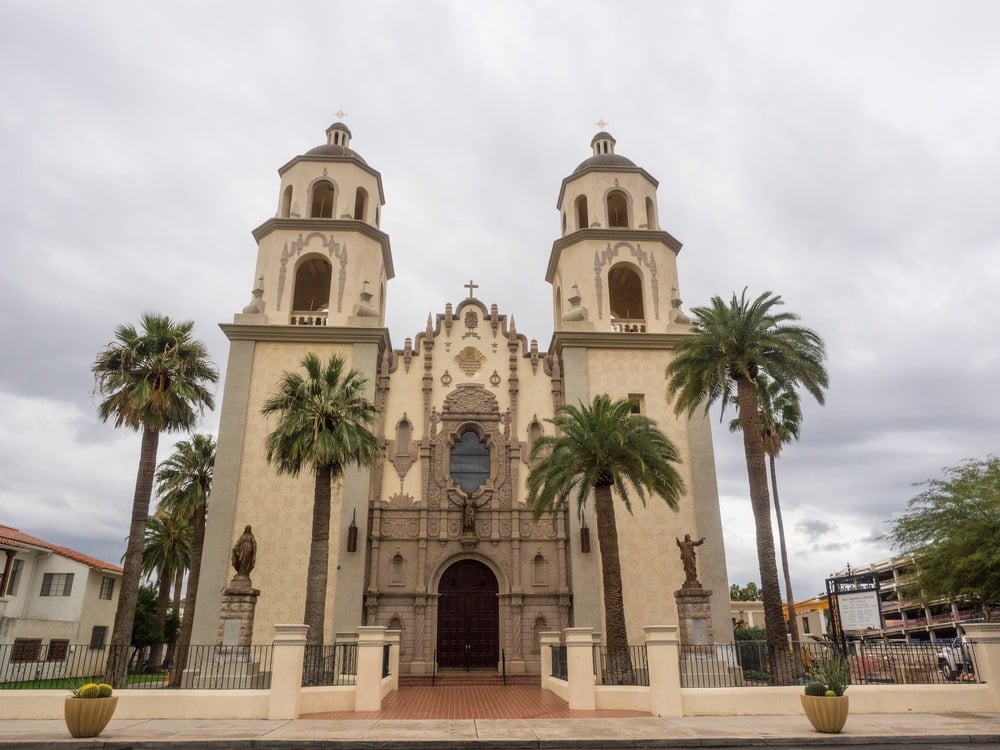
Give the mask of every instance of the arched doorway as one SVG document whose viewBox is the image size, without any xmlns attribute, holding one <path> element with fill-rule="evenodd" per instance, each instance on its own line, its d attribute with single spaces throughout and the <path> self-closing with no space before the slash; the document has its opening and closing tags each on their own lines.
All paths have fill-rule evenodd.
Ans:
<svg viewBox="0 0 1000 750">
<path fill-rule="evenodd" d="M 443 668 L 496 668 L 499 658 L 499 589 L 497 579 L 487 565 L 475 560 L 462 560 L 450 566 L 442 575 L 439 585 L 437 644 L 438 665 Z"/>
</svg>

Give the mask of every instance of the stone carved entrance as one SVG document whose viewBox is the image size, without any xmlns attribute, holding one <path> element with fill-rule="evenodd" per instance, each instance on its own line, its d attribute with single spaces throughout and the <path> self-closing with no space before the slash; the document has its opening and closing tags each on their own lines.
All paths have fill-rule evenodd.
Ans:
<svg viewBox="0 0 1000 750">
<path fill-rule="evenodd" d="M 462 560 L 450 566 L 442 576 L 439 586 L 437 651 L 438 664 L 440 668 L 496 669 L 499 659 L 499 589 L 497 579 L 487 565 L 475 560 Z"/>
</svg>

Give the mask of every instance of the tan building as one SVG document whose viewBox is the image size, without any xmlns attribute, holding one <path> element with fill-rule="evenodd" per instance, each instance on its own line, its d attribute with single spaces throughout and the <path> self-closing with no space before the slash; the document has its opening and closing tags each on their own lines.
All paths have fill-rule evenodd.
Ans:
<svg viewBox="0 0 1000 750">
<path fill-rule="evenodd" d="M 246 524 L 252 525 L 259 547 L 252 585 L 260 590 L 253 641 L 267 642 L 276 624 L 302 622 L 312 506 L 312 476 L 280 477 L 264 459 L 264 438 L 272 427 L 259 411 L 284 371 L 295 370 L 305 353 L 340 354 L 367 377 L 381 414 L 378 430 L 386 450 L 373 470 L 352 470 L 334 489 L 325 643 L 366 623 L 402 629 L 402 670 L 425 673 L 433 665 L 495 667 L 502 657 L 511 671 L 539 669 L 539 633 L 577 625 L 602 629 L 601 579 L 596 539 L 588 545 L 592 508 L 582 527 L 574 511 L 534 521 L 524 503 L 532 442 L 553 430 L 547 421 L 561 404 L 588 402 L 598 393 L 631 400 L 679 446 L 687 491 L 676 514 L 658 500 L 618 515 L 629 638 L 640 643 L 643 625 L 679 623 L 674 593 L 685 580 L 674 537 L 707 537 L 697 554 L 700 580 L 714 592 L 711 628 L 717 640 L 731 641 L 727 579 L 710 431 L 707 419 L 677 420 L 665 400 L 665 368 L 688 326 L 680 307 L 676 257 L 682 245 L 660 226 L 656 179 L 616 151 L 613 136 L 601 131 L 592 139 L 592 154 L 562 181 L 557 201 L 562 233 L 553 243 L 545 278 L 551 287 L 554 332 L 547 351 L 514 327 L 512 313 L 479 300 L 472 281 L 463 300 L 430 316 L 414 310 L 415 326 L 395 348 L 384 325 L 388 283 L 394 275 L 389 237 L 378 228 L 384 199 L 381 177 L 351 146 L 350 129 L 338 122 L 327 130 L 327 142 L 281 166 L 277 213 L 253 231 L 259 246 L 252 302 L 223 329 L 231 341 L 194 641 L 214 644 L 219 634 L 218 593 L 230 578 L 229 549 Z M 350 527 L 357 526 L 357 549 L 349 547 Z"/>
</svg>

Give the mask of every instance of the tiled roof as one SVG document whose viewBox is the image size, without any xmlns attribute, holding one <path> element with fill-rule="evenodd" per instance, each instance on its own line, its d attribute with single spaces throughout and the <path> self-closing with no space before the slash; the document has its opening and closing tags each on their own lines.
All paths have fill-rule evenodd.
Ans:
<svg viewBox="0 0 1000 750">
<path fill-rule="evenodd" d="M 122 568 L 69 548 L 51 543 L 25 533 L 11 527 L 0 524 L 0 546 L 24 549 L 33 548 L 42 548 L 95 569 L 121 574 Z"/>
</svg>

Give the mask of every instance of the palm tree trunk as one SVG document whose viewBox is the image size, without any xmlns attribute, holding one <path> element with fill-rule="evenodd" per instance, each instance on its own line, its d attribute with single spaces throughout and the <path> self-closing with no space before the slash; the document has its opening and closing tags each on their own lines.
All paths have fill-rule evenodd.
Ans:
<svg viewBox="0 0 1000 750">
<path fill-rule="evenodd" d="M 205 537 L 206 517 L 206 509 L 203 504 L 195 514 L 190 562 L 190 569 L 184 601 L 183 617 L 177 638 L 176 657 L 173 669 L 175 675 L 181 676 L 186 666 L 190 649 L 199 579 Z M 182 681 L 178 680 L 176 684 L 180 685 Z"/>
<path fill-rule="evenodd" d="M 611 486 L 598 484 L 595 488 L 595 508 L 599 547 L 601 558 L 603 595 L 605 615 L 605 638 L 609 670 L 614 684 L 628 684 L 633 671 L 629 650 L 624 609 L 619 546 Z"/>
<path fill-rule="evenodd" d="M 755 523 L 757 550 L 763 602 L 767 645 L 771 662 L 773 684 L 791 683 L 791 667 L 788 657 L 787 629 L 782 610 L 781 591 L 778 577 L 770 510 L 771 506 L 767 483 L 768 479 L 763 439 L 760 427 L 756 390 L 753 381 L 740 377 L 736 379 L 739 411 L 748 476 L 751 505 Z"/>
<path fill-rule="evenodd" d="M 769 458 L 772 492 L 778 529 L 780 553 L 785 583 L 788 630 L 792 644 L 795 670 L 797 675 L 801 675 L 805 672 L 802 657 L 799 632 L 786 545 L 783 523 L 783 519 L 780 507 L 776 475 L 776 462 L 774 454 L 770 454 Z"/>
<path fill-rule="evenodd" d="M 329 558 L 329 536 L 331 505 L 331 471 L 329 465 L 319 465 L 315 470 L 314 500 L 312 530 L 305 605 L 304 622 L 309 628 L 307 635 L 307 646 L 322 646 L 325 622 L 325 613 Z"/>
<path fill-rule="evenodd" d="M 117 688 L 122 688 L 126 685 L 131 637 L 142 570 L 142 561 L 145 533 L 154 479 L 159 432 L 148 429 L 143 429 L 140 456 L 134 492 L 129 533 L 123 566 L 122 582 L 103 681 Z"/>
</svg>

